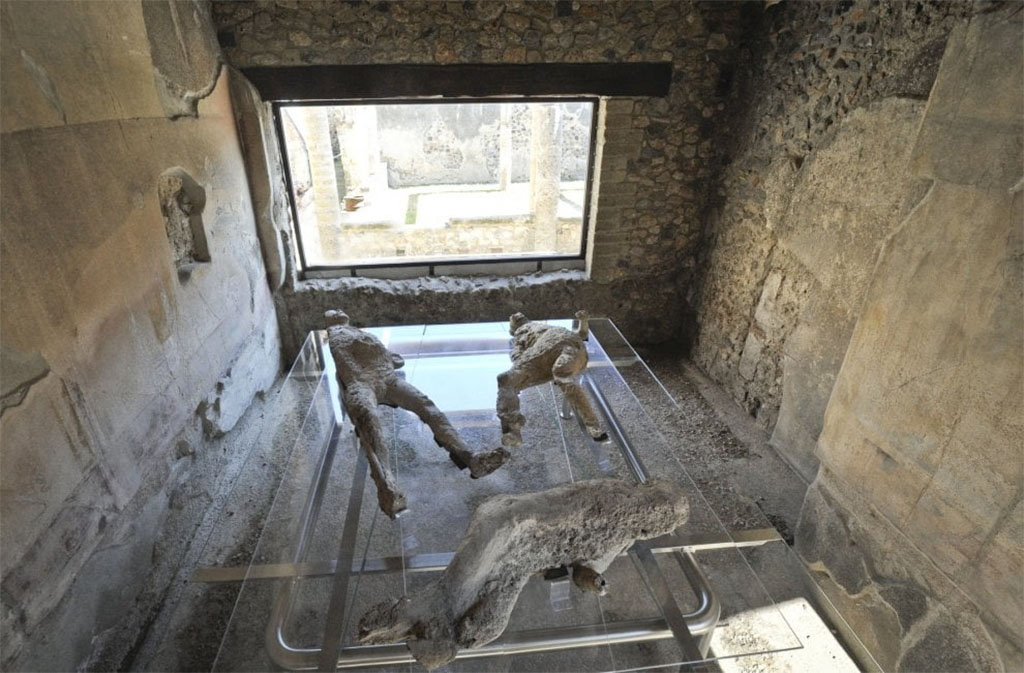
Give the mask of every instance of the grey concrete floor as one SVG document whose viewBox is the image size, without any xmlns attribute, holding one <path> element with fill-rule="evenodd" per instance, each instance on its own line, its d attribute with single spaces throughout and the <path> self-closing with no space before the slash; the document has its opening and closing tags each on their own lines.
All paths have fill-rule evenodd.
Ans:
<svg viewBox="0 0 1024 673">
<path fill-rule="evenodd" d="M 221 480 L 221 489 L 190 545 L 186 566 L 182 568 L 149 632 L 128 667 L 133 670 L 164 671 L 211 671 L 238 596 L 239 583 L 204 583 L 192 581 L 192 573 L 199 567 L 246 565 L 253 554 L 299 430 L 292 390 L 282 398 L 279 388 L 267 395 L 267 402 L 250 411 L 226 440 L 226 451 L 235 452 L 233 478 Z M 783 538 L 791 539 L 807 485 L 767 443 L 766 435 L 724 392 L 671 349 L 645 349 L 642 356 L 663 384 L 664 390 L 636 368 L 622 372 L 662 434 L 684 457 L 683 464 L 725 527 L 731 531 L 775 527 Z M 801 600 L 823 617 L 828 611 L 817 605 L 818 596 L 795 554 L 781 541 L 743 552 L 775 602 Z M 730 671 L 773 671 L 804 670 L 812 664 L 785 653 L 736 659 L 721 668 Z M 583 665 L 582 660 L 542 658 L 533 662 L 543 670 L 607 669 L 607 664 L 599 660 Z M 251 649 L 259 649 L 266 615 L 250 615 L 252 628 Z M 401 532 L 403 543 L 418 545 L 420 552 L 430 551 L 431 539 Z M 827 643 L 814 656 L 845 656 L 837 644 Z M 815 639 L 829 641 L 828 617 L 813 635 Z M 415 529 L 415 512 L 402 528 Z M 396 590 L 392 586 L 380 586 L 380 596 Z M 833 662 L 814 660 L 814 667 Z M 439 470 L 446 460 L 440 451 Z M 371 495 L 367 501 L 372 509 L 375 500 Z M 621 654 L 625 664 L 630 654 Z M 810 630 L 802 638 L 812 639 Z"/>
</svg>

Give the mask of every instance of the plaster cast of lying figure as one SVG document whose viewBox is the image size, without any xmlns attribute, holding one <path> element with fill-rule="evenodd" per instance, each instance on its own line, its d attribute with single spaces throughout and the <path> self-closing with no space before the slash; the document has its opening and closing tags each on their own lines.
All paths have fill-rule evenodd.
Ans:
<svg viewBox="0 0 1024 673">
<path fill-rule="evenodd" d="M 405 641 L 414 657 L 429 670 L 453 661 L 459 649 L 479 647 L 497 638 L 505 629 L 517 598 L 532 574 L 552 568 L 570 567 L 574 582 L 581 589 L 603 595 L 607 586 L 602 574 L 614 559 L 636 541 L 669 533 L 687 520 L 690 508 L 681 487 L 659 479 L 642 484 L 613 479 L 599 479 L 561 486 L 535 494 L 495 496 L 479 505 L 451 561 L 439 579 L 410 596 L 381 603 L 366 611 L 359 624 L 360 643 L 379 644 Z"/>
<path fill-rule="evenodd" d="M 577 379 L 587 366 L 588 358 L 585 343 L 589 335 L 587 311 L 579 311 L 575 314 L 580 326 L 574 331 L 559 327 L 529 321 L 521 312 L 510 316 L 510 332 L 513 336 L 512 368 L 498 376 L 497 413 L 501 422 L 502 443 L 508 447 L 522 444 L 521 431 L 526 419 L 520 411 L 519 393 L 524 389 L 552 381 L 559 387 L 583 423 L 591 437 L 601 441 L 607 437 Z"/>
<path fill-rule="evenodd" d="M 394 477 L 387 466 L 387 450 L 383 441 L 377 404 L 404 408 L 414 413 L 432 429 L 436 443 L 448 451 L 451 459 L 460 469 L 468 468 L 473 478 L 485 476 L 501 466 L 509 456 L 505 448 L 476 452 L 466 445 L 446 417 L 425 394 L 398 376 L 395 370 L 404 366 L 403 357 L 387 349 L 380 340 L 371 334 L 349 325 L 349 318 L 343 311 L 326 311 L 329 347 L 337 369 L 337 377 L 342 390 L 342 399 L 366 453 L 371 475 L 376 484 L 379 504 L 382 511 L 393 518 L 407 507 L 406 497 L 397 488 Z"/>
</svg>

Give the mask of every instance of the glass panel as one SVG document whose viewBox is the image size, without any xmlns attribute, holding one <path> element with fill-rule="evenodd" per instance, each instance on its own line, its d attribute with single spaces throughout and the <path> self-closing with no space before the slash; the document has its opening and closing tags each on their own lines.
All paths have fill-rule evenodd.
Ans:
<svg viewBox="0 0 1024 673">
<path fill-rule="evenodd" d="M 676 665 L 694 660 L 673 636 L 663 601 L 673 601 L 708 659 L 800 648 L 800 641 L 687 473 L 672 445 L 661 435 L 615 366 L 640 361 L 609 321 L 593 319 L 588 347 L 590 363 L 582 383 L 612 438 L 595 443 L 563 405 L 561 393 L 549 383 L 522 391 L 523 443 L 500 470 L 476 481 L 453 465 L 428 428 L 407 410 L 379 407 L 389 463 L 410 506 L 395 522 L 382 514 L 350 421 L 343 420 L 333 368 L 323 331 L 312 334 L 285 386 L 313 386 L 288 468 L 258 544 L 215 665 L 215 670 L 317 669 L 325 632 L 341 632 L 341 662 L 359 668 L 378 662 L 389 670 L 412 670 L 405 645 L 366 648 L 356 644 L 357 621 L 370 606 L 408 594 L 438 576 L 460 540 L 478 503 L 496 494 L 533 492 L 582 479 L 613 477 L 632 480 L 638 474 L 675 481 L 689 494 L 690 518 L 674 535 L 650 541 L 654 568 L 632 552 L 617 559 L 606 573 L 610 592 L 603 598 L 577 590 L 566 577 L 533 577 L 520 596 L 505 634 L 491 645 L 489 657 L 471 650 L 445 668 L 452 671 L 629 670 Z M 377 328 L 369 330 L 406 359 L 401 374 L 435 401 L 471 447 L 497 447 L 501 437 L 495 412 L 496 376 L 510 366 L 508 323 Z M 536 652 L 539 641 L 557 636 L 561 643 Z M 334 568 L 347 566 L 351 574 L 334 574 Z M 552 321 L 569 328 L 573 321 Z"/>
<path fill-rule="evenodd" d="M 561 101 L 557 102 L 482 102 L 280 106 L 279 111 L 301 242 L 307 266 L 341 266 L 469 259 L 504 259 L 528 256 L 580 256 L 592 140 L 593 101 Z"/>
</svg>

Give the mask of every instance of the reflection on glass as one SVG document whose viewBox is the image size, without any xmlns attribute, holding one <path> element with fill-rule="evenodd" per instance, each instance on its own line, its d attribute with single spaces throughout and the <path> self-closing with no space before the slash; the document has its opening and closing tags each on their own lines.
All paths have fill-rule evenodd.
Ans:
<svg viewBox="0 0 1024 673">
<path fill-rule="evenodd" d="M 580 255 L 592 139 L 593 101 L 558 102 L 446 103 L 414 104 L 282 106 L 279 111 L 303 251 L 308 266 L 335 266 L 398 262 Z"/>
</svg>

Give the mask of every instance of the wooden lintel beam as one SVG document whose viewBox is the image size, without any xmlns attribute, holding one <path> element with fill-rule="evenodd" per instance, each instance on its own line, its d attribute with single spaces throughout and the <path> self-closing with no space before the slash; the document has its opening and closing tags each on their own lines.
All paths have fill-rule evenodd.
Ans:
<svg viewBox="0 0 1024 673">
<path fill-rule="evenodd" d="M 322 65 L 242 68 L 242 72 L 254 84 L 265 101 L 352 100 L 359 99 L 551 96 L 591 96 L 658 97 L 667 95 L 672 76 L 672 64 L 665 62 L 648 63 L 567 63 L 434 65 L 416 64 Z"/>
</svg>

